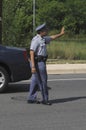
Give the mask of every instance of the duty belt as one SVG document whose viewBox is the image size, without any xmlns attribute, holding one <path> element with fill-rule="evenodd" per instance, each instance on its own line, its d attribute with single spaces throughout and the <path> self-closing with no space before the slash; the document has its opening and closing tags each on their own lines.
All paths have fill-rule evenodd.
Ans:
<svg viewBox="0 0 86 130">
<path fill-rule="evenodd" d="M 35 56 L 35 61 L 38 62 L 43 62 L 41 61 L 45 62 L 46 62 L 46 61 L 48 57 L 49 56 Z"/>
</svg>

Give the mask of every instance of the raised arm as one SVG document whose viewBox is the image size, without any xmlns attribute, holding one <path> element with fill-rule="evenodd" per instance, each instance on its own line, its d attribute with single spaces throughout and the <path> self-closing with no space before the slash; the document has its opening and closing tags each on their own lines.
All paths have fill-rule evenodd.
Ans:
<svg viewBox="0 0 86 130">
<path fill-rule="evenodd" d="M 52 35 L 50 36 L 52 40 L 54 40 L 62 36 L 62 34 L 63 36 L 65 32 L 64 31 L 64 27 L 62 27 L 61 32 L 58 34 Z"/>
</svg>

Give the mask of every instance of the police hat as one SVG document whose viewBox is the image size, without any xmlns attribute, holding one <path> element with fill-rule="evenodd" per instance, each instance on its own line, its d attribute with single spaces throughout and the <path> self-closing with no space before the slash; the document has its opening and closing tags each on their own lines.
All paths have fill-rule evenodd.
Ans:
<svg viewBox="0 0 86 130">
<path fill-rule="evenodd" d="M 39 31 L 45 28 L 46 28 L 46 23 L 45 23 L 41 25 L 36 28 L 36 31 Z"/>
</svg>

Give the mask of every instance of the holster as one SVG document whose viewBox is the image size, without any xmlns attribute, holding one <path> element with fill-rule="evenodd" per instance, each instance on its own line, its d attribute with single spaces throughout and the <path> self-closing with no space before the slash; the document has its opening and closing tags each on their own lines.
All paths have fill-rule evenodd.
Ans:
<svg viewBox="0 0 86 130">
<path fill-rule="evenodd" d="M 49 56 L 35 56 L 35 62 L 46 62 L 48 57 Z"/>
</svg>

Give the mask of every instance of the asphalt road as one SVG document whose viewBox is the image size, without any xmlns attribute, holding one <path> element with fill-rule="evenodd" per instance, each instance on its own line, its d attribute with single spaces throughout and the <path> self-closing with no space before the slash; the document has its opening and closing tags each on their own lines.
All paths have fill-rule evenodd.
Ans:
<svg viewBox="0 0 86 130">
<path fill-rule="evenodd" d="M 27 104 L 27 98 L 28 94 L 29 86 L 30 81 L 25 81 L 13 84 L 10 84 L 9 87 L 8 91 L 6 93 L 0 94 L 0 130 L 86 130 L 86 74 L 80 74 L 74 75 L 76 74 L 68 75 L 70 74 L 67 74 L 63 75 L 49 75 L 48 85 L 49 93 L 49 99 L 51 100 L 52 104 L 52 106 L 47 106 L 39 104 Z M 41 98 L 40 92 L 38 90 L 38 97 Z"/>
</svg>

